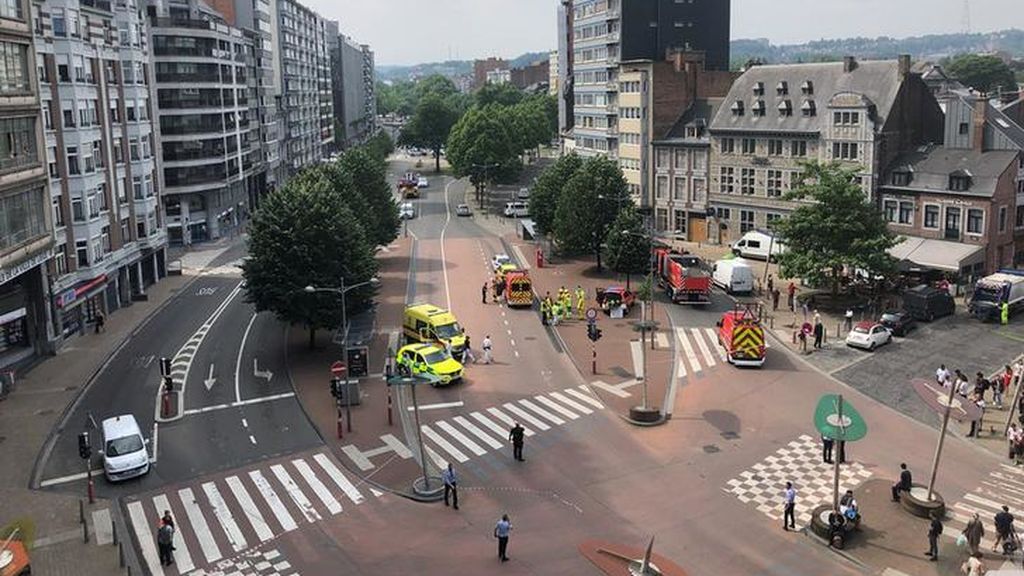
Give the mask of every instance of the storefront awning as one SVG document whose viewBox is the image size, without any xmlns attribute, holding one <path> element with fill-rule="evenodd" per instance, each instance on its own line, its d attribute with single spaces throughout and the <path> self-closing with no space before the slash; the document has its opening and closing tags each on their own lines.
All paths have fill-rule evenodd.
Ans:
<svg viewBox="0 0 1024 576">
<path fill-rule="evenodd" d="M 958 272 L 962 269 L 984 260 L 985 247 L 935 239 L 927 239 L 912 237 L 906 237 L 903 241 L 889 250 L 889 254 L 898 260 L 917 267 L 954 272 Z"/>
<path fill-rule="evenodd" d="M 56 296 L 56 304 L 58 308 L 62 308 L 66 307 L 91 291 L 101 287 L 107 282 L 107 274 L 102 274 L 92 279 L 84 281 Z"/>
</svg>

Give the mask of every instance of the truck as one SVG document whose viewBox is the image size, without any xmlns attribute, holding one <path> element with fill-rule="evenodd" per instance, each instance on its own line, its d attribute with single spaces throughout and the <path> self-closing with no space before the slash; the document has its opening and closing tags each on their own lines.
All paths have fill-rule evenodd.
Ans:
<svg viewBox="0 0 1024 576">
<path fill-rule="evenodd" d="M 689 304 L 709 304 L 710 298 L 712 279 L 703 260 L 691 254 L 680 253 L 667 248 L 656 248 L 654 254 L 659 284 L 674 303 Z"/>
<path fill-rule="evenodd" d="M 420 192 L 419 194 L 418 176 L 412 173 L 408 173 L 398 181 L 398 190 L 402 199 L 408 199 L 419 198 Z"/>
<path fill-rule="evenodd" d="M 1016 270 L 1004 269 L 976 281 L 974 291 L 968 306 L 968 311 L 974 316 L 984 321 L 994 321 L 999 319 L 1002 305 L 1008 304 L 1011 316 L 1024 304 L 1024 270 Z"/>
<path fill-rule="evenodd" d="M 764 364 L 766 356 L 765 334 L 760 319 L 760 312 L 751 305 L 737 305 L 733 310 L 727 311 L 717 323 L 718 331 L 718 342 L 725 349 L 727 361 L 736 366 L 760 367 Z"/>
<path fill-rule="evenodd" d="M 503 279 L 505 285 L 504 290 L 506 302 L 509 307 L 522 306 L 532 306 L 533 302 L 533 298 L 532 283 L 527 271 L 518 269 L 505 272 Z"/>
</svg>

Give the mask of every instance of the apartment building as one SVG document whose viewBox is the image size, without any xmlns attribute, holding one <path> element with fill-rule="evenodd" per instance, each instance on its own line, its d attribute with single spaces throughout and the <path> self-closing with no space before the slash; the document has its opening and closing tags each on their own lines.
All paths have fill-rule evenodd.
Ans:
<svg viewBox="0 0 1024 576">
<path fill-rule="evenodd" d="M 343 150 L 361 143 L 376 131 L 376 110 L 374 80 L 374 58 L 372 50 L 366 44 L 358 44 L 350 38 L 339 33 L 337 22 L 327 21 L 327 40 L 331 61 L 332 91 L 335 128 L 335 148 Z"/>
<path fill-rule="evenodd" d="M 54 212 L 49 194 L 47 174 L 43 162 L 44 157 L 38 81 L 33 36 L 34 22 L 32 8 L 28 0 L 14 0 L 0 4 L 0 51 L 4 55 L 0 69 L 0 180 L 0 368 L 6 368 L 52 350 L 53 331 L 48 306 L 50 287 L 47 263 L 52 257 Z"/>
<path fill-rule="evenodd" d="M 710 208 L 714 208 L 711 241 L 728 242 L 755 228 L 763 228 L 792 211 L 797 205 L 782 198 L 798 176 L 801 160 L 837 161 L 855 170 L 867 197 L 874 198 L 881 172 L 900 153 L 928 143 L 941 142 L 943 117 L 937 102 L 918 74 L 911 73 L 909 56 L 901 56 L 899 60 L 859 62 L 848 56 L 843 62 L 754 66 L 745 71 L 735 82 L 711 123 L 711 177 L 709 193 Z"/>
<path fill-rule="evenodd" d="M 256 95 L 253 40 L 241 30 L 227 24 L 222 15 L 200 0 L 177 0 L 150 6 L 150 29 L 160 134 L 164 195 L 168 232 L 172 243 L 187 245 L 219 238 L 238 230 L 246 221 L 263 183 L 263 153 L 259 123 L 259 100 Z"/>
<path fill-rule="evenodd" d="M 508 63 L 504 59 L 492 57 L 482 60 L 475 60 L 473 66 L 473 89 L 478 89 L 488 82 L 488 73 L 497 70 L 508 70 Z"/>
<path fill-rule="evenodd" d="M 294 0 L 277 0 L 277 51 L 274 55 L 281 93 L 282 158 L 290 177 L 304 167 L 321 160 L 324 156 L 325 147 L 330 147 L 334 140 L 334 118 L 330 55 L 327 43 L 327 22 L 315 12 Z"/>
<path fill-rule="evenodd" d="M 167 233 L 160 206 L 161 188 L 159 153 L 153 114 L 155 106 L 151 67 L 151 45 L 139 0 L 47 0 L 33 3 L 36 58 L 54 223 L 55 248 L 52 263 L 53 316 L 58 335 L 65 339 L 84 332 L 99 314 L 107 315 L 145 295 L 145 289 L 165 275 Z"/>
</svg>

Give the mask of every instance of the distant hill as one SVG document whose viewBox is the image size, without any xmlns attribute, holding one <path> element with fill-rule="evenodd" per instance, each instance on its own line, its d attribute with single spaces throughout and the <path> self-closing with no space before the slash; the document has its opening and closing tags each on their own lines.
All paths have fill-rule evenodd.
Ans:
<svg viewBox="0 0 1024 576">
<path fill-rule="evenodd" d="M 409 66 L 376 66 L 377 77 L 381 80 L 403 80 L 436 74 L 440 74 L 449 77 L 472 74 L 473 60 L 452 60 L 443 62 L 426 63 Z M 530 52 L 521 55 L 509 61 L 510 68 L 518 68 L 535 62 L 539 60 L 548 58 L 548 52 Z"/>
</svg>

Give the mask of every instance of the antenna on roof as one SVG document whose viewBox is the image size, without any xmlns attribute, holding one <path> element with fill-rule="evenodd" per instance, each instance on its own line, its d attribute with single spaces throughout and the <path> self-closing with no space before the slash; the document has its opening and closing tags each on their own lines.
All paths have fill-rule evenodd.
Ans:
<svg viewBox="0 0 1024 576">
<path fill-rule="evenodd" d="M 962 26 L 962 30 L 964 34 L 971 34 L 971 28 L 970 5 L 970 0 L 963 0 Z"/>
</svg>

